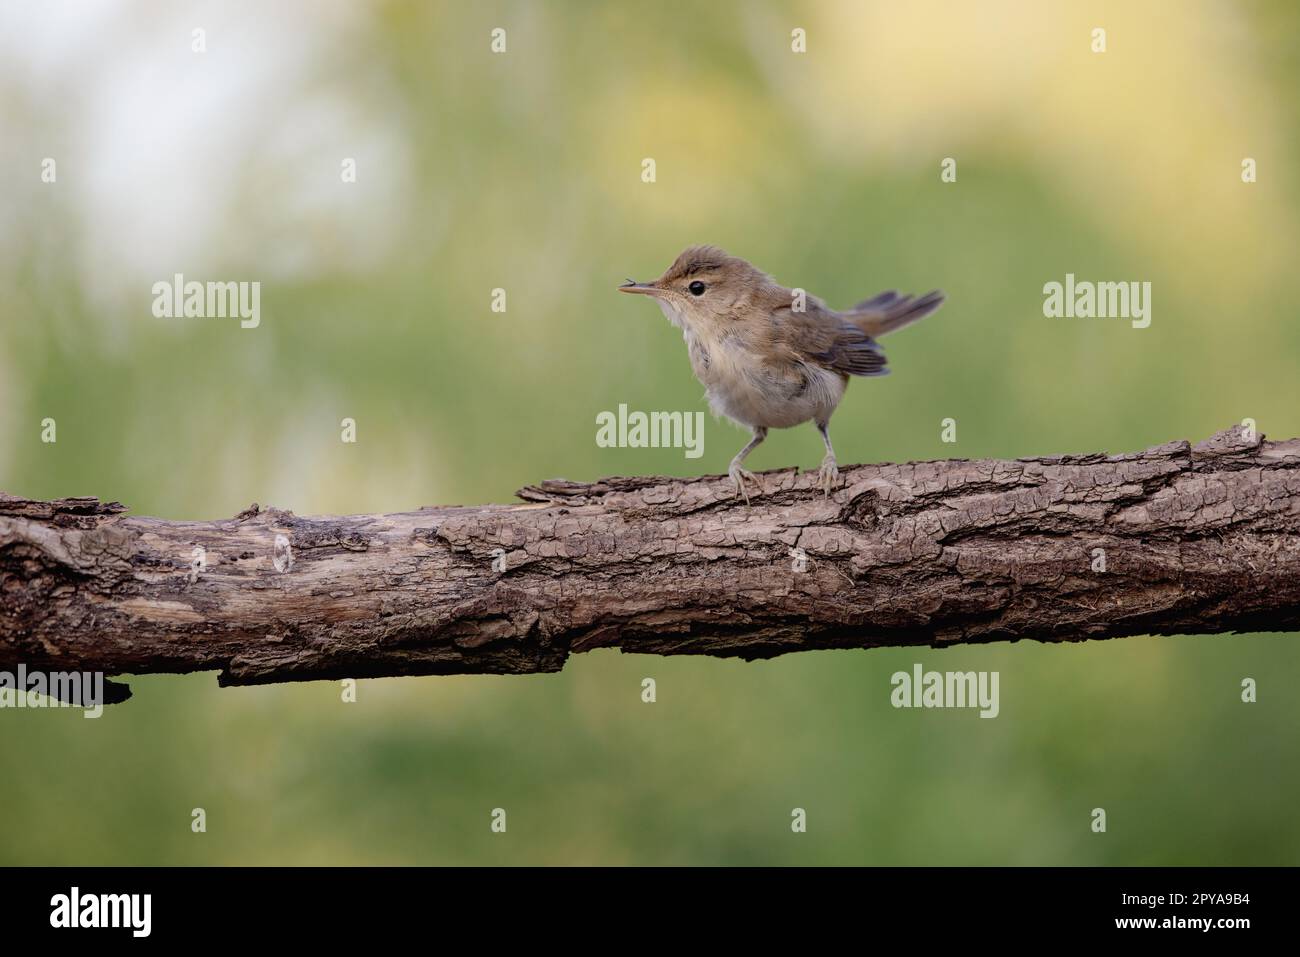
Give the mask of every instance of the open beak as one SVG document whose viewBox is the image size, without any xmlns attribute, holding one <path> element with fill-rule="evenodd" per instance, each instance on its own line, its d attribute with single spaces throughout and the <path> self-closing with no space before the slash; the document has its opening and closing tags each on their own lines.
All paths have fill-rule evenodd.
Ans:
<svg viewBox="0 0 1300 957">
<path fill-rule="evenodd" d="M 660 292 L 659 288 L 653 283 L 639 283 L 629 278 L 626 283 L 618 287 L 619 291 L 627 293 L 643 294 L 654 296 L 658 295 Z"/>
</svg>

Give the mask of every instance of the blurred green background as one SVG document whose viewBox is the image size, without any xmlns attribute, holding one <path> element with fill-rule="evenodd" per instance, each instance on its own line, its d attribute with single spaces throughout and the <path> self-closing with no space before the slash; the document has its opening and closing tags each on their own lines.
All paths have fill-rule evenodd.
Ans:
<svg viewBox="0 0 1300 957">
<path fill-rule="evenodd" d="M 688 244 L 712 241 L 841 308 L 886 288 L 947 290 L 945 309 L 887 343 L 894 375 L 855 384 L 833 422 L 840 462 L 1133 450 L 1174 438 L 1199 439 L 1250 416 L 1273 438 L 1298 435 L 1299 13 L 1292 3 L 422 3 L 5 3 L 0 26 L 0 489 L 31 497 L 97 494 L 141 513 L 186 520 L 229 516 L 256 500 L 307 515 L 511 500 L 514 489 L 549 476 L 721 472 L 746 436 L 709 417 L 704 454 L 596 447 L 597 411 L 704 409 L 679 336 L 646 301 L 614 294 L 623 277 L 653 278 Z M 333 682 L 219 691 L 213 674 L 133 679 L 134 699 L 92 722 L 73 711 L 0 711 L 0 863 L 1295 864 L 1300 853 L 1299 641 L 1264 635 L 805 654 L 756 663 L 584 653 L 557 676 L 366 680 L 350 705 Z M 928 668 L 1000 671 L 1002 715 L 891 709 L 889 676 L 919 661 Z M 179 271 L 189 278 L 262 281 L 262 324 L 153 318 L 151 285 Z M 1152 282 L 1153 321 L 1044 319 L 1042 285 L 1065 277 Z M 818 466 L 821 440 L 807 427 L 775 434 L 749 460 L 754 469 Z M 1260 681 L 1259 703 L 1240 703 L 1242 677 Z M 790 833 L 791 808 L 808 809 L 808 834 Z M 339 442 L 342 417 L 356 418 L 359 442 Z M 508 810 L 508 833 L 490 833 L 492 808 Z M 942 418 L 958 420 L 957 445 L 940 442 Z M 1090 832 L 1091 808 L 1107 809 L 1108 833 Z M 193 807 L 207 810 L 208 833 L 190 833 Z M 658 679 L 658 703 L 639 700 L 645 676 Z M 57 444 L 40 442 L 42 418 L 57 420 Z M 957 159 L 957 183 L 940 182 L 942 158 Z M 489 52 L 492 28 L 506 29 L 507 52 Z M 807 54 L 790 52 L 793 28 L 807 30 Z M 1258 183 L 1240 181 L 1244 157 L 1258 161 Z M 40 181 L 43 158 L 57 160 L 57 183 Z M 493 288 L 507 290 L 507 312 L 490 311 Z M 1090 51 L 1096 26 L 1107 29 L 1107 52 Z M 343 159 L 356 159 L 357 182 L 341 181 Z M 641 182 L 645 157 L 656 159 L 657 182 Z"/>
</svg>

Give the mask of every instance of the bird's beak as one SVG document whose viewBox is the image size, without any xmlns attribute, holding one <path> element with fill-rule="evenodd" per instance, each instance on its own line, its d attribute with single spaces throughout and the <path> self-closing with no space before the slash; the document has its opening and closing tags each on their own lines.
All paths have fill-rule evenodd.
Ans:
<svg viewBox="0 0 1300 957">
<path fill-rule="evenodd" d="M 654 283 L 639 283 L 629 278 L 626 283 L 618 287 L 619 291 L 627 293 L 643 294 L 647 295 L 656 296 L 660 294 L 660 289 Z"/>
</svg>

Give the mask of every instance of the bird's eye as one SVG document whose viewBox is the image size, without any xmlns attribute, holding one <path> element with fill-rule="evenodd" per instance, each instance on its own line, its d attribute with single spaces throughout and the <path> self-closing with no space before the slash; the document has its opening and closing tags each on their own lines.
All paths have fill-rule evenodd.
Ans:
<svg viewBox="0 0 1300 957">
<path fill-rule="evenodd" d="M 688 287 L 691 294 L 695 296 L 701 296 L 705 292 L 706 286 L 702 281 L 697 280 L 690 283 Z"/>
</svg>

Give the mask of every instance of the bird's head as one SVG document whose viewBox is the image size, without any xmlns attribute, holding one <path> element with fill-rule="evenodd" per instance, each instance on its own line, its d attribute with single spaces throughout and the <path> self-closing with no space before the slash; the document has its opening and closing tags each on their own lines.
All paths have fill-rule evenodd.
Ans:
<svg viewBox="0 0 1300 957">
<path fill-rule="evenodd" d="M 642 283 L 631 280 L 619 287 L 621 292 L 647 295 L 656 299 L 667 318 L 680 327 L 697 331 L 705 331 L 717 324 L 734 322 L 745 314 L 745 307 L 757 292 L 770 283 L 770 278 L 745 260 L 729 255 L 715 246 L 693 246 L 681 253 L 665 273 L 654 281 Z"/>
</svg>

